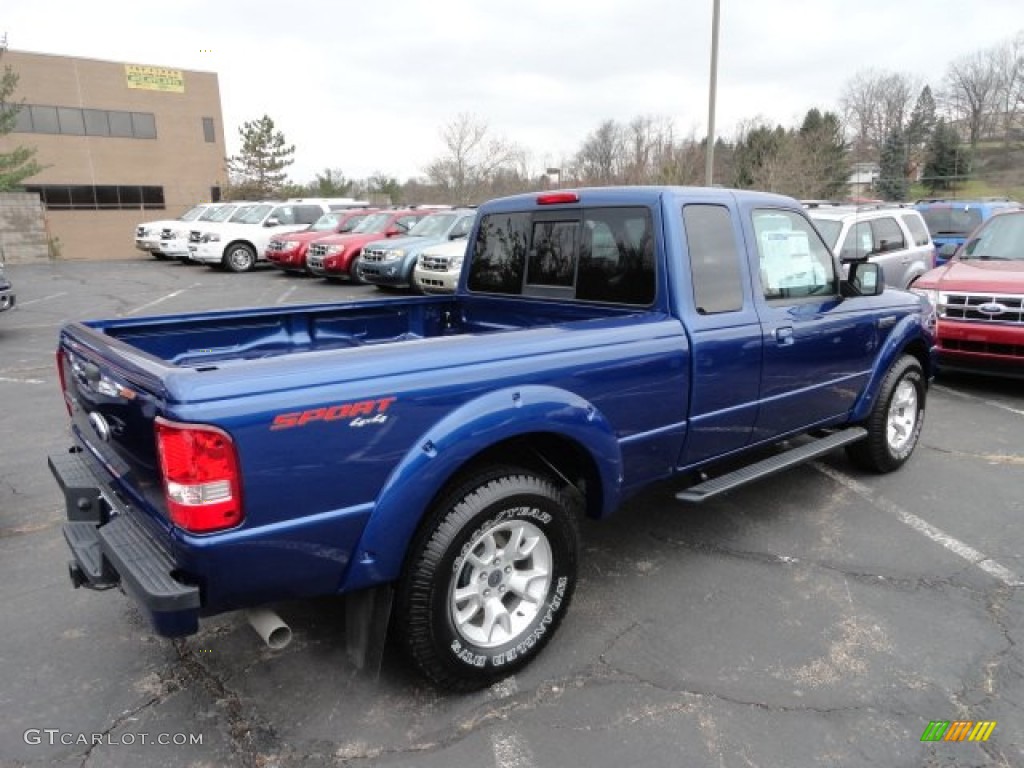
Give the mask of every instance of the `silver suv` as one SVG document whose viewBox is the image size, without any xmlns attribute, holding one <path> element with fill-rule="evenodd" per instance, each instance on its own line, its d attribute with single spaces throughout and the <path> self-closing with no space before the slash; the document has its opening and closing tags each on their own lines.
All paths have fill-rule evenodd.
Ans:
<svg viewBox="0 0 1024 768">
<path fill-rule="evenodd" d="M 935 247 L 921 214 L 915 209 L 897 204 L 858 206 L 814 201 L 805 203 L 808 214 L 827 243 L 843 262 L 866 260 L 881 264 L 887 286 L 905 289 L 935 264 Z"/>
</svg>

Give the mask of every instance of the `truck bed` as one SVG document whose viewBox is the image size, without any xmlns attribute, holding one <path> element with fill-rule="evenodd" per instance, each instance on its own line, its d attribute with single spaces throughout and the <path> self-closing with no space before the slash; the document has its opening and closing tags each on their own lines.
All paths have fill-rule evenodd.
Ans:
<svg viewBox="0 0 1024 768">
<path fill-rule="evenodd" d="M 603 318 L 637 312 L 605 306 L 560 305 L 547 302 L 525 310 L 521 300 L 475 302 L 471 299 L 456 300 L 451 297 L 424 297 L 399 300 L 379 300 L 356 303 L 311 305 L 295 307 L 249 309 L 180 317 L 171 316 L 86 322 L 88 326 L 171 365 L 201 369 L 220 366 L 237 361 L 446 336 L 492 333 L 551 325 L 563 322 Z"/>
</svg>

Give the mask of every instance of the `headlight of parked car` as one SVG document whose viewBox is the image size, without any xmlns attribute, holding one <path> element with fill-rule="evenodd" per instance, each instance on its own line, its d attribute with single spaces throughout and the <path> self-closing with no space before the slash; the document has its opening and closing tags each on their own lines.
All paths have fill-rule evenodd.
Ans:
<svg viewBox="0 0 1024 768">
<path fill-rule="evenodd" d="M 939 305 L 941 296 L 939 290 L 922 288 L 911 287 L 910 291 L 915 294 L 927 298 L 933 307 L 937 308 Z"/>
<path fill-rule="evenodd" d="M 393 249 L 384 251 L 384 259 L 389 261 L 394 260 L 401 258 L 405 255 L 406 251 L 402 249 Z"/>
<path fill-rule="evenodd" d="M 449 271 L 457 271 L 461 269 L 463 263 L 464 257 L 460 255 L 455 257 L 450 261 L 449 266 Z"/>
<path fill-rule="evenodd" d="M 206 233 L 201 239 L 202 242 L 219 242 L 221 238 L 219 233 Z"/>
</svg>

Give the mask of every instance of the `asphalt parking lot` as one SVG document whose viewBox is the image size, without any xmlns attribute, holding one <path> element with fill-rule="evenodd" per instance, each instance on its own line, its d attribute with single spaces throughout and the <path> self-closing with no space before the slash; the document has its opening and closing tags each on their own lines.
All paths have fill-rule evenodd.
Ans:
<svg viewBox="0 0 1024 768">
<path fill-rule="evenodd" d="M 584 525 L 581 576 L 574 603 L 557 635 L 539 659 L 521 673 L 475 695 L 447 695 L 427 686 L 390 647 L 378 681 L 356 672 L 346 658 L 340 603 L 324 599 L 280 606 L 296 637 L 285 651 L 269 652 L 238 614 L 209 619 L 197 636 L 175 643 L 153 636 L 122 594 L 73 591 L 66 575 L 62 499 L 46 467 L 46 455 L 66 448 L 66 419 L 53 361 L 57 329 L 68 319 L 352 299 L 378 294 L 371 287 L 346 287 L 264 271 L 239 275 L 142 259 L 114 262 L 8 266 L 20 306 L 0 316 L 0 626 L 0 766 L 407 766 L 527 768 L 546 766 L 1024 766 L 1024 394 L 1019 382 L 941 377 L 931 391 L 922 442 L 908 466 L 884 477 L 861 474 L 840 453 L 698 506 L 680 506 L 668 485 L 636 498 L 609 521 Z M 923 731 L 933 721 L 996 721 L 988 742 L 921 742 Z"/>
</svg>

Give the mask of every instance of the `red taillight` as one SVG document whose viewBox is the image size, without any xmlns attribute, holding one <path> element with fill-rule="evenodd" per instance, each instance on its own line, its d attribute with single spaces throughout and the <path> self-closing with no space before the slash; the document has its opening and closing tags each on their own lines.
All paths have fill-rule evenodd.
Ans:
<svg viewBox="0 0 1024 768">
<path fill-rule="evenodd" d="M 208 426 L 174 423 L 158 417 L 155 424 L 158 451 L 168 509 L 173 523 L 190 532 L 205 533 L 232 527 L 240 523 L 243 518 L 237 457 L 233 442 L 229 435 L 221 430 Z"/>
<path fill-rule="evenodd" d="M 537 204 L 542 205 L 573 203 L 579 202 L 579 195 L 575 192 L 555 192 L 537 195 Z"/>
<path fill-rule="evenodd" d="M 64 368 L 64 363 L 66 356 L 63 348 L 58 347 L 56 354 L 56 364 L 58 372 L 61 392 L 69 416 L 73 416 L 71 403 L 70 394 L 67 390 L 66 378 Z"/>
</svg>

